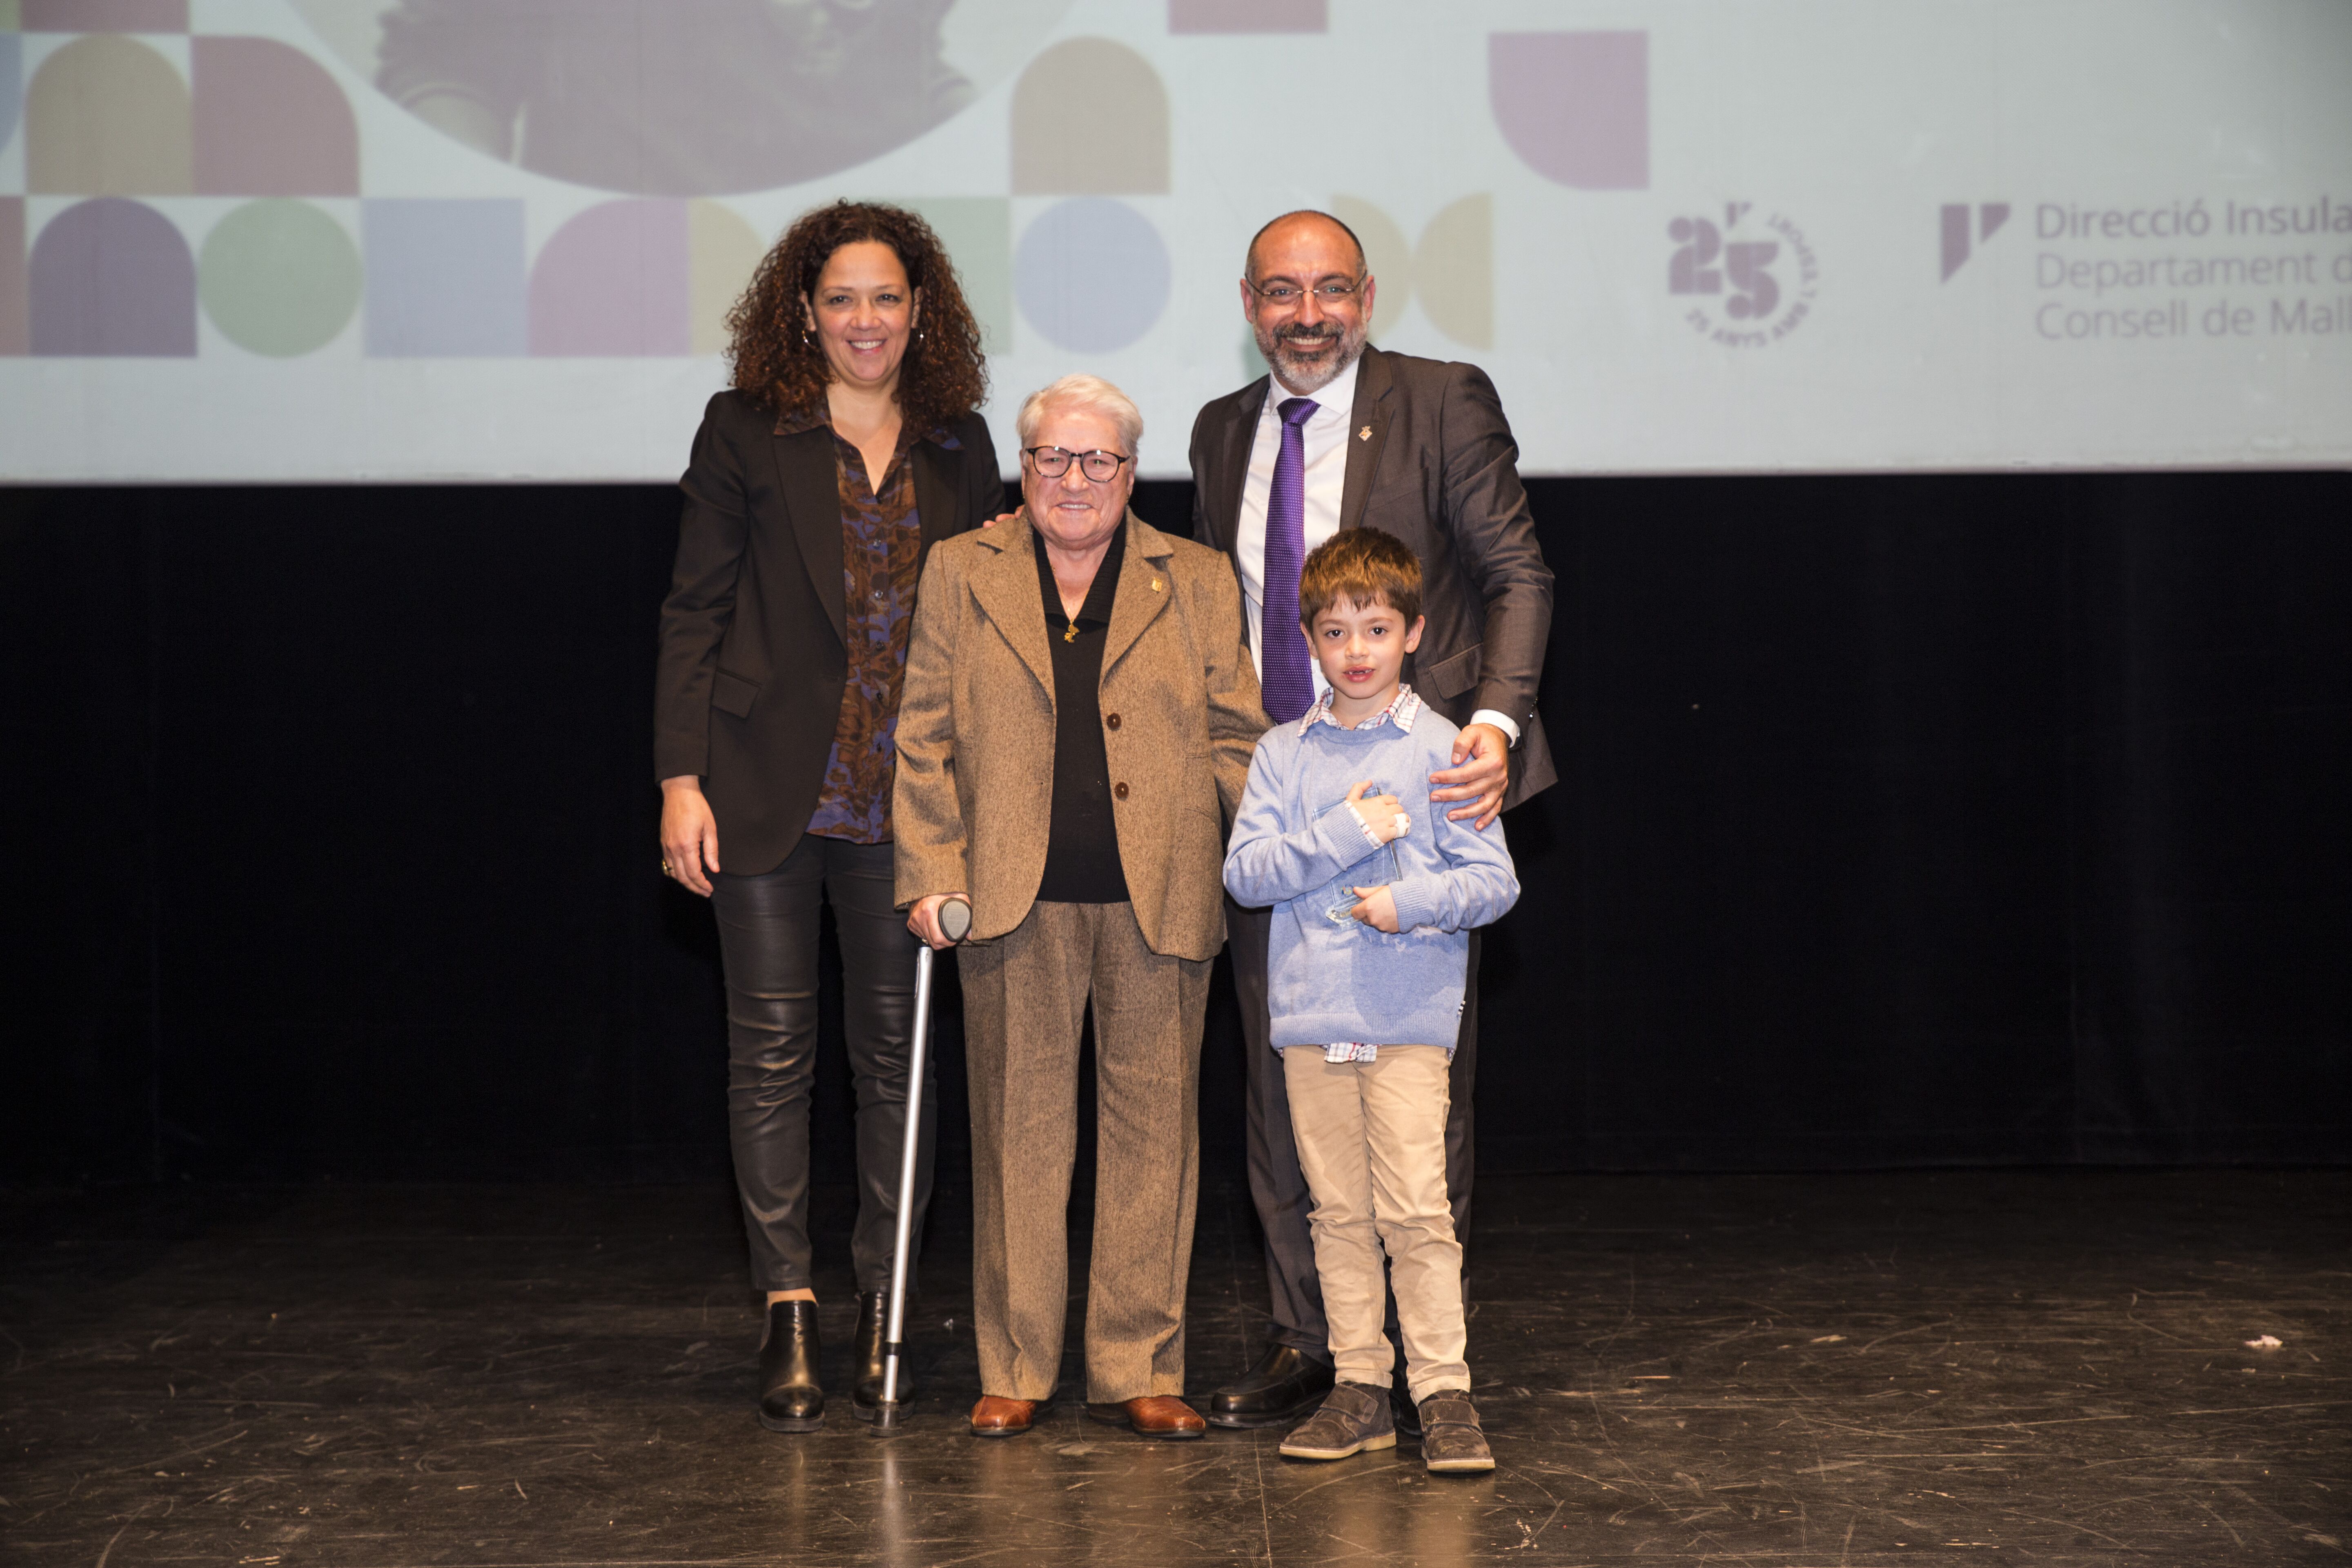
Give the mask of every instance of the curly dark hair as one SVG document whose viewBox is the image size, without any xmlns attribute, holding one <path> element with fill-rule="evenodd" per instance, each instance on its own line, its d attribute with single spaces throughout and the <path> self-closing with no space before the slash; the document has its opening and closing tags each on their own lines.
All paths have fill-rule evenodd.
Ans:
<svg viewBox="0 0 2352 1568">
<path fill-rule="evenodd" d="M 952 263 L 933 230 L 919 215 L 891 205 L 844 201 L 811 210 L 797 219 L 767 254 L 727 317 L 733 386 L 761 407 L 783 415 L 808 415 L 822 409 L 832 371 L 821 347 L 807 335 L 805 306 L 827 261 L 843 245 L 875 240 L 891 247 L 922 297 L 918 335 L 908 344 L 896 395 L 903 416 L 916 430 L 929 430 L 968 415 L 987 398 L 987 383 L 978 326 L 967 304 Z"/>
</svg>

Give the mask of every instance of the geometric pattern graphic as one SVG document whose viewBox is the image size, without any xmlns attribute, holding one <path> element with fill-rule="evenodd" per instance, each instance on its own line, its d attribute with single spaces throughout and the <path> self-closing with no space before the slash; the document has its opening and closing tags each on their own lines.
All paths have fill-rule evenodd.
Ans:
<svg viewBox="0 0 2352 1568">
<path fill-rule="evenodd" d="M 1047 339 L 1061 348 L 1085 353 L 1107 353 L 1124 348 L 1142 337 L 1164 310 L 1171 289 L 1171 259 L 1158 230 L 1140 213 L 1122 202 L 1098 197 L 1081 197 L 1059 203 L 1036 217 L 1022 237 L 1015 260 L 1015 286 L 1023 313 Z"/>
<path fill-rule="evenodd" d="M 187 194 L 192 188 L 191 101 L 187 86 L 176 68 L 155 49 L 127 37 L 92 36 L 73 40 L 45 59 L 26 91 L 26 124 L 28 185 L 35 194 L 132 195 Z"/>
<path fill-rule="evenodd" d="M 677 356 L 719 352 L 727 345 L 724 315 L 745 289 L 765 248 L 742 218 L 713 201 L 634 197 L 601 204 L 576 216 L 545 242 L 529 280 L 530 352 L 535 356 Z"/>
<path fill-rule="evenodd" d="M 0 352 L 62 353 L 78 342 L 109 353 L 191 353 L 197 310 L 232 343 L 273 358 L 315 353 L 363 314 L 363 352 L 373 356 L 680 356 L 724 349 L 724 319 L 767 246 L 739 215 L 709 199 L 625 196 L 575 214 L 532 252 L 521 195 L 364 199 L 357 226 L 302 198 L 361 195 L 359 120 L 335 77 L 301 47 L 266 37 L 191 37 L 185 72 L 142 34 L 186 33 L 187 0 L 0 0 L 0 25 L 79 35 L 49 50 L 26 87 L 19 33 L 0 29 L 0 148 L 21 121 L 28 190 L 74 197 L 191 195 L 257 198 L 212 223 L 198 261 L 171 216 L 132 204 L 84 204 L 28 255 L 25 204 L 0 207 Z M 1139 341 L 1165 313 L 1171 286 L 1169 249 L 1150 216 L 1117 198 L 1171 190 L 1171 109 L 1164 80 L 1138 47 L 1101 37 L 1075 37 L 1028 58 L 1009 95 L 1010 195 L 906 198 L 942 237 L 991 351 L 1008 352 L 1022 319 L 1060 348 L 1104 353 Z M 1518 155 L 1549 178 L 1591 188 L 1639 187 L 1648 181 L 1647 35 L 1638 31 L 1492 34 L 1487 85 L 1495 123 Z M 1382 288 L 1373 331 L 1389 331 L 1416 298 L 1429 324 L 1458 343 L 1489 347 L 1494 334 L 1493 201 L 1483 194 L 1459 199 L 1427 221 L 1417 242 L 1371 203 L 1339 196 L 1334 208 L 1358 229 Z M 1183 36 L 1328 35 L 1329 0 L 1166 0 L 1167 30 Z M 83 256 L 97 235 L 124 237 L 122 266 L 68 281 L 62 258 Z M 121 278 L 136 274 L 157 286 L 152 301 L 104 321 L 91 302 L 128 299 Z M 1014 195 L 1066 197 L 1037 215 L 1014 243 Z"/>
<path fill-rule="evenodd" d="M 278 198 L 247 203 L 216 223 L 203 246 L 198 267 L 199 295 L 206 316 L 226 338 L 251 352 L 275 358 L 309 353 L 333 340 L 356 314 L 362 297 L 362 269 L 359 250 L 341 224 L 320 207 L 299 200 Z"/>
<path fill-rule="evenodd" d="M 1493 346 L 1493 206 L 1491 195 L 1481 193 L 1456 200 L 1428 220 L 1417 247 L 1410 245 L 1401 226 L 1382 210 L 1360 197 L 1334 195 L 1329 210 L 1356 231 L 1378 285 L 1372 328 L 1375 336 L 1394 327 L 1411 300 L 1418 299 L 1430 323 L 1456 342 L 1477 349 Z"/>
<path fill-rule="evenodd" d="M 1266 33 L 1317 34 L 1328 32 L 1328 0 L 1169 0 L 1168 31 L 1174 35 L 1221 35 Z"/>
<path fill-rule="evenodd" d="M 516 198 L 367 199 L 362 205 L 362 239 L 366 280 L 365 352 L 379 357 L 520 356 L 527 352 L 524 205 Z"/>
<path fill-rule="evenodd" d="M 76 197 L 197 195 L 258 198 L 214 222 L 195 259 L 184 234 L 165 244 L 163 213 L 97 208 L 57 230 L 37 290 L 28 257 L 0 236 L 0 352 L 7 352 L 12 281 L 24 347 L 61 353 L 68 343 L 106 342 L 106 353 L 188 353 L 197 310 L 225 339 L 255 354 L 286 358 L 317 351 L 363 313 L 363 352 L 380 357 L 709 354 L 725 348 L 724 319 L 767 247 L 739 215 L 710 200 L 621 199 L 577 214 L 531 253 L 521 198 L 374 198 L 362 202 L 356 243 L 344 220 L 298 198 L 362 195 L 358 117 L 336 79 L 301 47 L 261 37 L 191 37 L 185 73 L 152 42 L 125 35 L 186 33 L 191 18 L 184 0 L 0 0 L 0 22 L 79 35 L 49 51 L 25 92 L 18 33 L 0 30 L 0 147 L 21 108 L 31 192 Z M 942 237 L 990 350 L 1009 351 L 1023 313 L 1057 343 L 1098 352 L 1136 341 L 1163 314 L 1170 289 L 1168 249 L 1148 218 L 1116 201 L 1064 202 L 1038 217 L 1016 257 L 1010 195 L 908 198 Z M 1136 48 L 1101 37 L 1076 37 L 1031 58 L 1012 95 L 1013 187 L 1022 193 L 1070 196 L 1164 194 L 1171 186 L 1171 110 L 1160 76 Z M 113 286 L 97 273 L 78 292 L 53 276 L 56 260 L 96 233 L 131 237 L 125 267 L 149 269 L 163 286 L 152 305 L 110 325 L 89 319 L 85 306 Z M 1201 35 L 1327 32 L 1328 0 L 1169 0 L 1171 29 Z"/>
<path fill-rule="evenodd" d="M 196 350 L 196 289 L 194 261 L 177 227 L 165 216 L 138 202 L 103 196 L 68 208 L 45 225 L 31 252 L 28 291 L 30 347 L 35 355 L 142 356 L 193 356 Z"/>
<path fill-rule="evenodd" d="M 1590 190 L 1643 189 L 1649 184 L 1649 134 L 1647 34 L 1640 31 L 1496 33 L 1489 37 L 1489 89 L 1492 116 L 1507 144 L 1531 170 L 1566 187 Z"/>
<path fill-rule="evenodd" d="M 27 285 L 26 245 L 26 211 L 23 197 L 0 197 L 0 356 L 22 355 L 27 352 Z"/>
<path fill-rule="evenodd" d="M 331 77 L 301 51 L 276 40 L 254 37 L 196 37 L 191 43 L 194 91 L 194 167 L 195 190 L 204 195 L 269 196 L 356 195 L 359 192 L 358 131 L 351 106 Z"/>
<path fill-rule="evenodd" d="M 689 346 L 690 256 L 686 201 L 675 199 L 630 199 L 603 203 L 574 216 L 546 242 L 531 272 L 530 286 L 530 351 L 533 355 L 573 356 L 685 355 Z"/>
<path fill-rule="evenodd" d="M 356 239 L 344 219 L 296 198 L 362 195 L 358 118 L 336 79 L 301 47 L 262 37 L 190 37 L 184 72 L 148 35 L 187 32 L 185 0 L 0 0 L 0 148 L 18 123 L 27 132 L 26 184 L 34 195 L 258 197 L 202 228 L 212 214 L 96 209 L 58 230 L 45 256 L 51 262 L 93 231 L 135 237 L 127 262 L 171 279 L 155 306 L 101 331 L 80 313 L 92 289 L 62 291 L 45 270 L 42 353 L 103 338 L 110 352 L 184 352 L 196 310 L 230 343 L 274 358 L 316 352 L 364 312 L 364 352 L 373 356 L 709 355 L 726 347 L 725 320 L 767 244 L 730 208 L 709 200 L 625 199 L 580 213 L 532 252 L 520 198 L 383 198 L 362 201 Z M 1018 178 L 1029 191 L 1056 195 L 1158 194 L 1170 186 L 1170 110 L 1164 84 L 1141 54 L 1112 40 L 1080 37 L 1031 60 L 1013 113 Z M 1115 204 L 1055 211 L 1035 230 L 1028 252 L 1033 310 L 1065 341 L 1096 345 L 1133 341 L 1165 310 L 1167 250 L 1142 216 Z M 943 237 L 989 349 L 1009 351 L 1020 316 L 1010 195 L 905 198 Z M 1171 26 L 1202 33 L 1325 30 L 1327 0 L 1284 0 L 1238 7 L 1230 0 L 1171 0 Z M 33 347 L 31 258 L 0 233 L 0 353 Z M 1140 287 L 1087 285 L 1048 303 L 1033 280 L 1091 253 L 1136 269 Z M 74 35 L 46 53 L 26 92 L 18 24 Z M 194 225 L 166 246 L 158 221 Z M 0 219 L 26 221 L 21 198 Z M 203 255 L 181 261 L 200 231 Z"/>
<path fill-rule="evenodd" d="M 1167 90 L 1150 64 L 1129 47 L 1108 39 L 1079 37 L 1044 50 L 1024 71 L 1014 89 L 1012 107 L 1013 192 L 1016 195 L 1157 195 L 1171 190 L 1170 112 Z"/>
</svg>

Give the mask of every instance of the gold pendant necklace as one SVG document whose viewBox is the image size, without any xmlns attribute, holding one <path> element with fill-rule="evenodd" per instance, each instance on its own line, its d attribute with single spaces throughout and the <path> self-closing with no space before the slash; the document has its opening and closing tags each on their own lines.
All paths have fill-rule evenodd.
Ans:
<svg viewBox="0 0 2352 1568">
<path fill-rule="evenodd" d="M 1079 634 L 1079 627 L 1075 619 L 1071 619 L 1063 638 L 1066 643 L 1074 643 Z"/>
</svg>

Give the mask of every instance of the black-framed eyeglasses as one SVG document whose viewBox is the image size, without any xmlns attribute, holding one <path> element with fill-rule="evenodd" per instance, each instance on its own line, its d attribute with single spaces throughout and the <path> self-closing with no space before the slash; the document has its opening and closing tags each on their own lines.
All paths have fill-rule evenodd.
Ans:
<svg viewBox="0 0 2352 1568">
<path fill-rule="evenodd" d="M 1021 449 L 1031 460 L 1041 478 L 1059 478 L 1066 474 L 1075 458 L 1085 478 L 1095 482 L 1107 482 L 1116 478 L 1121 466 L 1133 459 L 1129 456 L 1099 449 L 1075 454 L 1058 447 L 1043 446 Z"/>
<path fill-rule="evenodd" d="M 1244 284 L 1266 303 L 1278 307 L 1296 306 L 1310 290 L 1321 305 L 1331 306 L 1343 304 L 1356 296 L 1368 278 L 1368 273 L 1352 280 L 1327 279 L 1316 285 L 1309 290 L 1283 279 L 1263 286 L 1244 278 Z"/>
</svg>

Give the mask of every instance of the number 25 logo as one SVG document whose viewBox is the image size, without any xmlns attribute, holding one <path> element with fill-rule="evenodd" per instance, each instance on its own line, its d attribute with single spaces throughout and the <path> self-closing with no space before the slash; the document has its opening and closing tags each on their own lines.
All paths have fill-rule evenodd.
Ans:
<svg viewBox="0 0 2352 1568">
<path fill-rule="evenodd" d="M 1725 243 L 1716 224 L 1702 217 L 1677 217 L 1668 225 L 1668 237 L 1677 246 L 1670 258 L 1668 285 L 1672 294 L 1721 294 L 1727 278 L 1734 294 L 1725 303 L 1726 313 L 1737 320 L 1758 320 L 1770 315 L 1780 299 L 1780 289 L 1768 269 L 1780 252 L 1779 243 L 1767 241 Z"/>
</svg>

